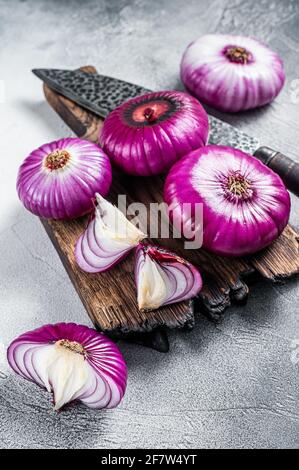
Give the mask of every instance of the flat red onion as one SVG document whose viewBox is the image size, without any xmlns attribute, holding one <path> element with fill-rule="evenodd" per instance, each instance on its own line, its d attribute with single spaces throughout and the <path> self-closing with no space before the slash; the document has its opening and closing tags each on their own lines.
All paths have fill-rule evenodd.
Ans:
<svg viewBox="0 0 299 470">
<path fill-rule="evenodd" d="M 100 142 L 104 150 L 115 164 L 125 172 L 131 174 L 145 176 L 162 173 L 168 170 L 174 163 L 191 150 L 201 147 L 206 144 L 208 136 L 208 116 L 198 101 L 185 93 L 174 91 L 161 91 L 163 92 L 150 93 L 130 100 L 113 110 L 106 119 L 100 135 Z"/>
<path fill-rule="evenodd" d="M 60 323 L 53 325 L 49 324 L 21 335 L 10 344 L 7 353 L 8 362 L 14 371 L 26 379 L 53 393 L 55 411 L 72 401 L 80 401 L 91 408 L 113 408 L 117 406 L 125 393 L 127 377 L 127 370 L 125 362 L 119 350 L 111 340 L 93 329 L 73 323 Z"/>
<path fill-rule="evenodd" d="M 77 138 L 67 138 L 46 144 L 35 150 L 25 159 L 19 170 L 17 181 L 17 190 L 20 199 L 28 210 L 41 217 L 59 219 L 69 219 L 79 217 L 92 210 L 94 197 L 96 192 L 106 195 L 110 187 L 112 176 L 111 165 L 108 157 L 96 144 Z"/>
<path fill-rule="evenodd" d="M 80 268 L 86 272 L 95 273 L 106 271 L 122 260 L 140 241 L 147 236 L 126 219 L 122 212 L 98 194 L 96 195 L 97 205 L 95 211 L 95 216 L 89 223 L 87 228 L 77 241 L 75 249 L 75 257 Z"/>
<path fill-rule="evenodd" d="M 135 270 L 135 278 L 137 290 L 137 295 L 138 305 L 140 310 L 153 310 L 165 305 L 175 303 L 195 297 L 201 289 L 202 285 L 202 279 L 200 273 L 192 264 L 173 253 L 161 247 L 143 244 L 140 244 L 136 249 Z"/>
<path fill-rule="evenodd" d="M 184 203 L 191 203 L 194 209 L 196 203 L 203 203 L 203 246 L 209 250 L 216 253 L 229 256 L 239 256 L 253 253 L 265 247 L 278 237 L 288 222 L 290 211 L 290 199 L 289 194 L 279 176 L 257 159 L 241 151 L 228 147 L 211 145 L 192 152 L 186 156 L 171 169 L 166 180 L 164 192 L 164 198 L 169 207 L 169 213 L 174 225 L 179 229 L 193 223 L 193 217 L 184 207 Z"/>
<path fill-rule="evenodd" d="M 259 41 L 250 37 L 215 34 L 210 34 L 198 38 L 187 47 L 181 62 L 181 79 L 188 90 L 200 100 L 220 110 L 231 112 L 236 112 L 264 105 L 272 101 L 278 94 L 282 88 L 285 80 L 285 75 L 281 58 L 268 47 Z"/>
</svg>

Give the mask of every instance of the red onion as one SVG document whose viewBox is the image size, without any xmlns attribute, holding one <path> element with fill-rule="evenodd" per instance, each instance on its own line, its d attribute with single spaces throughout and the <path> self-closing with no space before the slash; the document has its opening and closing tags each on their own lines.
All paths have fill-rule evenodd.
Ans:
<svg viewBox="0 0 299 470">
<path fill-rule="evenodd" d="M 117 406 L 125 393 L 127 376 L 127 369 L 123 358 L 118 348 L 110 339 L 90 328 L 72 323 L 60 323 L 53 325 L 49 324 L 21 335 L 10 344 L 7 353 L 8 361 L 13 370 L 24 378 L 35 383 L 53 394 L 55 411 L 69 402 L 80 401 L 91 408 L 112 408 Z"/>
<path fill-rule="evenodd" d="M 181 230 L 185 224 L 192 225 L 192 215 L 184 209 L 184 203 L 191 203 L 194 209 L 195 204 L 203 204 L 203 246 L 211 251 L 222 255 L 235 256 L 245 255 L 256 252 L 268 245 L 277 238 L 287 224 L 290 211 L 290 199 L 289 194 L 279 176 L 257 159 L 241 151 L 228 147 L 212 145 L 192 152 L 174 166 L 169 173 L 165 184 L 164 197 L 169 206 L 169 212 L 174 225 Z"/>
<path fill-rule="evenodd" d="M 171 252 L 160 247 L 151 245 L 140 244 L 136 249 L 135 274 L 135 278 L 137 289 L 137 295 L 138 305 L 140 310 L 153 310 L 162 306 L 193 298 L 198 294 L 202 286 L 202 279 L 198 270 L 190 263 Z"/>
<path fill-rule="evenodd" d="M 181 79 L 188 90 L 200 100 L 220 110 L 231 112 L 236 112 L 264 105 L 272 101 L 278 94 L 282 88 L 285 80 L 285 75 L 281 58 L 264 44 L 257 40 L 249 37 L 217 34 L 210 34 L 201 37 L 190 44 L 184 53 L 181 63 Z"/>
<path fill-rule="evenodd" d="M 115 264 L 119 262 L 146 236 L 130 222 L 126 218 L 122 212 L 98 194 L 96 195 L 97 203 L 95 211 L 95 216 L 89 223 L 87 228 L 77 241 L 75 249 L 75 257 L 80 268 L 86 272 L 93 273 L 102 272 L 112 268 Z"/>
<path fill-rule="evenodd" d="M 96 192 L 106 195 L 110 187 L 112 176 L 111 165 L 108 157 L 96 144 L 77 138 L 67 138 L 46 144 L 35 150 L 25 159 L 19 170 L 17 181 L 17 189 L 19 197 L 28 210 L 41 217 L 59 219 L 69 219 L 79 217 L 93 209 L 93 199 Z"/>
<path fill-rule="evenodd" d="M 115 164 L 124 171 L 130 174 L 146 176 L 162 173 L 168 170 L 174 163 L 191 150 L 201 147 L 206 144 L 208 136 L 208 116 L 198 101 L 185 93 L 174 91 L 163 91 L 161 92 L 150 93 L 130 100 L 113 110 L 106 119 L 100 135 L 100 142 L 104 150 Z"/>
</svg>

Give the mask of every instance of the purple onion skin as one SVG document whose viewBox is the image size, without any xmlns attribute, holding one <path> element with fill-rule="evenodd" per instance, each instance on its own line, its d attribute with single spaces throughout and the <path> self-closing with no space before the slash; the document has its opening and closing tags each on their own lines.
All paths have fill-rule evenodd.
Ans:
<svg viewBox="0 0 299 470">
<path fill-rule="evenodd" d="M 217 109 L 227 112 L 237 112 L 262 106 L 274 100 L 281 90 L 285 81 L 285 74 L 282 60 L 277 53 L 256 39 L 249 37 L 228 35 L 213 34 L 203 36 L 192 42 L 184 52 L 181 63 L 181 79 L 188 91 L 203 102 Z M 234 47 L 245 48 L 249 55 L 246 62 L 230 59 L 227 55 L 229 50 Z"/>
<path fill-rule="evenodd" d="M 116 166 L 128 174 L 144 176 L 154 175 L 166 172 L 174 163 L 187 153 L 206 144 L 208 137 L 209 122 L 206 112 L 198 101 L 186 93 L 175 91 L 163 91 L 161 92 L 151 93 L 129 100 L 112 111 L 106 119 L 99 138 L 100 144 Z M 144 117 L 148 111 L 148 118 Z"/>
<path fill-rule="evenodd" d="M 48 143 L 31 152 L 29 156 L 25 159 L 19 170 L 17 180 L 17 191 L 20 199 L 26 208 L 34 214 L 43 218 L 64 219 L 73 219 L 90 212 L 93 208 L 93 199 L 96 192 L 104 196 L 108 193 L 112 179 L 112 168 L 108 157 L 96 144 L 77 138 L 65 138 L 60 140 Z M 66 150 L 70 157 L 62 168 L 51 169 L 46 166 L 47 156 L 56 150 L 61 151 Z"/>
<path fill-rule="evenodd" d="M 94 371 L 111 386 L 112 382 L 117 390 L 118 402 L 121 400 L 125 393 L 127 380 L 127 368 L 124 360 L 118 348 L 109 338 L 93 329 L 86 326 L 73 323 L 58 323 L 45 325 L 39 328 L 21 335 L 12 342 L 8 348 L 7 353 L 7 359 L 9 364 L 15 373 L 32 382 L 37 382 L 32 378 L 36 373 L 32 361 L 23 354 L 18 354 L 18 347 L 28 344 L 28 350 L 31 349 L 53 344 L 60 340 L 67 340 L 71 342 L 76 342 L 83 346 L 86 354 L 85 360 L 89 363 Z M 114 407 L 118 404 L 113 401 L 112 395 L 109 402 L 106 403 L 106 408 Z M 22 364 L 21 370 L 18 365 L 20 360 Z M 81 401 L 84 403 L 85 394 Z"/>
<path fill-rule="evenodd" d="M 164 194 L 164 199 L 169 206 L 169 216 L 176 227 L 181 228 L 190 223 L 193 219 L 183 208 L 183 203 L 203 203 L 203 247 L 210 251 L 220 255 L 231 256 L 243 256 L 257 252 L 271 243 L 280 235 L 288 222 L 290 211 L 290 196 L 279 176 L 257 159 L 239 150 L 223 146 L 210 145 L 204 148 L 192 152 L 187 155 L 170 170 L 165 183 Z M 240 198 L 230 189 L 233 180 L 228 179 L 232 177 L 243 178 L 250 184 Z"/>
</svg>

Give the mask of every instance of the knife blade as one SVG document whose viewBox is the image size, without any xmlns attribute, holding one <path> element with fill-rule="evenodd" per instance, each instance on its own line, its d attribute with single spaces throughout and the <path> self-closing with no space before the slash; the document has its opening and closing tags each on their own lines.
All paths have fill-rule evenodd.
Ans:
<svg viewBox="0 0 299 470">
<path fill-rule="evenodd" d="M 141 86 L 111 77 L 94 73 L 90 73 L 79 70 L 47 69 L 33 69 L 32 72 L 53 90 L 75 102 L 84 108 L 94 113 L 104 119 L 114 108 L 129 99 L 152 91 Z M 256 157 L 279 174 L 288 188 L 299 197 L 299 164 L 279 152 L 267 147 L 261 147 L 259 140 L 251 136 L 231 125 L 213 116 L 209 115 L 210 130 L 209 139 L 209 144 L 225 145 L 237 148 Z"/>
</svg>

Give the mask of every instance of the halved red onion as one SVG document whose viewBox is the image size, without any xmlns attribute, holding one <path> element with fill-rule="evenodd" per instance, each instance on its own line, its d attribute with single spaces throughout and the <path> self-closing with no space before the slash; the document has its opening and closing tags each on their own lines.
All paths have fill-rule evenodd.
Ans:
<svg viewBox="0 0 299 470">
<path fill-rule="evenodd" d="M 138 306 L 140 310 L 153 310 L 165 305 L 175 303 L 195 297 L 201 289 L 202 285 L 202 279 L 200 273 L 191 263 L 171 252 L 161 247 L 143 244 L 140 244 L 136 249 L 135 268 L 135 278 L 137 290 L 137 296 Z"/>
<path fill-rule="evenodd" d="M 86 272 L 95 273 L 106 271 L 122 260 L 140 241 L 146 237 L 137 227 L 130 222 L 119 209 L 106 200 L 98 194 L 96 196 L 97 205 L 95 209 L 95 216 L 89 223 L 87 228 L 77 241 L 75 248 L 75 257 L 80 268 Z"/>
<path fill-rule="evenodd" d="M 105 196 L 108 192 L 112 181 L 112 174 L 111 165 L 108 157 L 96 144 L 77 138 L 66 138 L 46 144 L 33 151 L 24 161 L 19 170 L 17 181 L 17 190 L 20 199 L 28 210 L 41 217 L 59 219 L 69 219 L 81 216 L 92 210 L 94 197 L 96 192 Z"/>
<path fill-rule="evenodd" d="M 282 61 L 278 54 L 261 42 L 251 37 L 215 34 L 210 34 L 201 37 L 191 43 L 184 53 L 181 63 L 181 78 L 186 88 L 200 100 L 220 110 L 231 112 L 236 112 L 264 105 L 272 101 L 278 94 L 282 88 L 285 80 L 285 75 Z"/>
<path fill-rule="evenodd" d="M 191 150 L 201 147 L 206 144 L 208 136 L 208 116 L 199 102 L 186 93 L 175 91 L 163 91 L 161 92 L 149 93 L 130 100 L 119 106 L 109 114 L 104 123 L 99 139 L 104 150 L 115 164 L 125 172 L 131 174 L 145 176 L 166 172 L 174 163 Z"/>
<path fill-rule="evenodd" d="M 193 215 L 194 211 L 189 211 L 189 203 L 194 209 L 196 204 L 203 204 L 203 247 L 218 254 L 230 256 L 240 256 L 250 254 L 262 249 L 278 237 L 288 222 L 290 211 L 290 197 L 280 177 L 257 159 L 239 150 L 223 146 L 210 145 L 187 155 L 170 170 L 165 183 L 164 198 L 169 207 L 169 214 L 175 227 L 181 230 L 194 224 Z"/>
<path fill-rule="evenodd" d="M 114 408 L 119 404 L 126 390 L 127 370 L 125 362 L 117 346 L 108 338 L 91 328 L 73 323 L 60 323 L 52 325 L 50 324 L 23 334 L 14 340 L 10 345 L 7 352 L 8 361 L 13 370 L 24 378 L 35 383 L 53 394 L 54 404 L 54 409 L 58 410 L 67 403 L 75 401 L 80 401 L 91 408 Z"/>
</svg>

